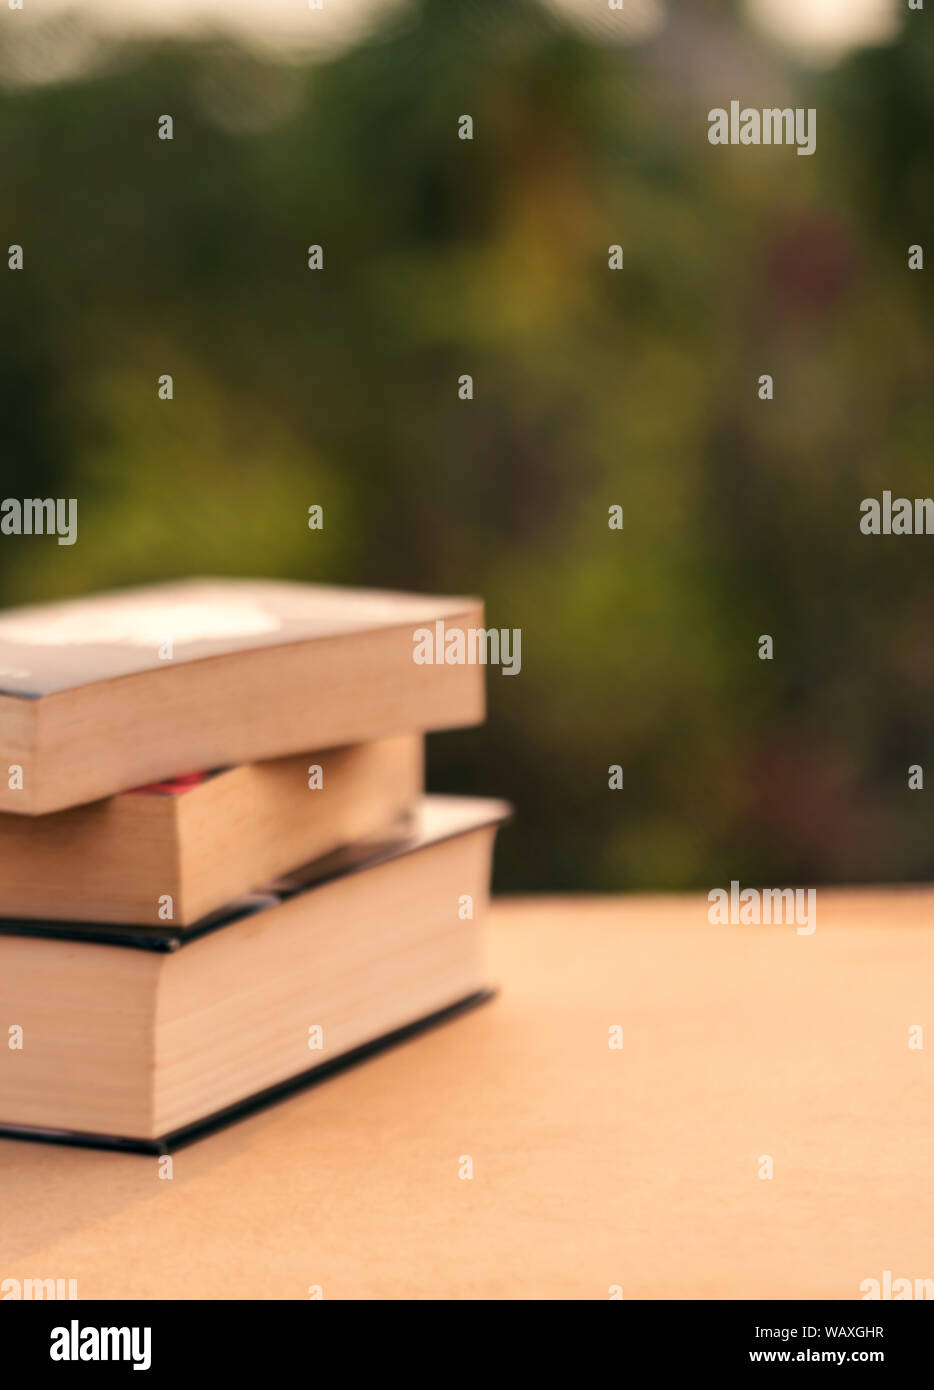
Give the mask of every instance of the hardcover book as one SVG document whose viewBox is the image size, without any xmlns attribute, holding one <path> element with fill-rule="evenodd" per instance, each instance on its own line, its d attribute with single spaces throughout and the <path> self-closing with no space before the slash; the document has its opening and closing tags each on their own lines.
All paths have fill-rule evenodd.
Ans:
<svg viewBox="0 0 934 1390">
<path fill-rule="evenodd" d="M 481 939 L 495 827 L 509 812 L 503 802 L 427 796 L 420 802 L 410 832 L 401 838 L 371 840 L 315 865 L 188 929 L 4 921 L 0 926 L 0 1018 L 16 1019 L 23 1046 L 0 1050 L 0 1134 L 160 1153 L 262 1104 L 489 996 Z"/>
</svg>

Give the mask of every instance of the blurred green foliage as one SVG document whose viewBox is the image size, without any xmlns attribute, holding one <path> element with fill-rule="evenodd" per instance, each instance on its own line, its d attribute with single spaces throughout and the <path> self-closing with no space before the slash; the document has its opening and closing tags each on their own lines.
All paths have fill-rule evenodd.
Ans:
<svg viewBox="0 0 934 1390">
<path fill-rule="evenodd" d="M 923 21 L 830 72 L 801 75 L 742 27 L 731 6 L 683 6 L 652 42 L 621 48 L 570 28 L 529 0 L 425 0 L 354 48 L 328 60 L 294 62 L 215 39 L 111 45 L 87 71 L 57 85 L 8 87 L 0 97 L 3 244 L 23 244 L 25 271 L 1 273 L 3 496 L 77 496 L 81 534 L 71 550 L 37 537 L 0 540 L 0 591 L 4 605 L 195 573 L 266 575 L 485 595 L 489 624 L 523 629 L 522 675 L 490 674 L 488 728 L 432 738 L 430 772 L 435 789 L 509 795 L 520 814 L 500 843 L 499 887 L 559 889 L 681 888 L 730 880 L 783 884 L 929 877 L 934 863 L 934 594 L 931 537 L 862 537 L 858 505 L 864 496 L 933 494 L 931 268 L 910 273 L 906 248 L 927 238 L 934 201 L 934 47 Z M 711 148 L 706 111 L 735 97 L 752 105 L 797 104 L 818 109 L 817 155 L 800 159 L 788 148 Z M 677 39 L 688 10 L 734 53 L 734 70 Z M 930 790 L 908 791 L 908 764 L 924 764 Z M 306 269 L 308 244 L 324 246 L 325 272 Z M 757 660 L 758 634 L 774 635 L 775 661 Z M 325 506 L 325 531 L 306 529 L 309 504 Z M 625 271 L 607 269 L 608 246 L 625 246 Z M 155 138 L 160 113 L 174 116 L 174 141 Z M 474 116 L 475 140 L 457 140 L 459 114 Z M 472 373 L 477 398 L 459 401 L 457 378 Z M 157 377 L 173 374 L 175 400 L 157 399 Z M 758 400 L 757 378 L 774 375 L 775 401 Z M 607 528 L 610 504 L 625 506 L 624 532 Z M 607 789 L 611 763 L 625 767 L 625 791 Z"/>
</svg>

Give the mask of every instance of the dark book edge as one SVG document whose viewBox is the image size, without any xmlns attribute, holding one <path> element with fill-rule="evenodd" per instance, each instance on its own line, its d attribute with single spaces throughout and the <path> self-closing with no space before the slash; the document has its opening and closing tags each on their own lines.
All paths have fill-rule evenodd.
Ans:
<svg viewBox="0 0 934 1390">
<path fill-rule="evenodd" d="M 0 1122 L 0 1138 L 5 1138 L 157 1156 L 182 1148 L 258 1111 L 322 1082 L 389 1049 L 453 1019 L 495 997 L 496 989 L 486 987 L 452 1004 L 326 1061 L 160 1138 L 150 1140 L 29 1126 L 21 1126 Z"/>
</svg>

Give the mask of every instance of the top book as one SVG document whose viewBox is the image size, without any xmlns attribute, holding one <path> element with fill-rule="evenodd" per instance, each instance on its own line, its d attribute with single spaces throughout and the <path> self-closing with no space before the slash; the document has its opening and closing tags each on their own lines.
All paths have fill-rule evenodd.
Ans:
<svg viewBox="0 0 934 1390">
<path fill-rule="evenodd" d="M 445 631 L 480 629 L 484 614 L 480 600 L 265 581 L 204 579 L 181 582 L 8 611 L 0 615 L 0 810 L 33 815 L 59 810 L 174 776 L 378 738 L 481 723 L 485 712 L 483 668 L 462 660 L 445 664 Z"/>
</svg>

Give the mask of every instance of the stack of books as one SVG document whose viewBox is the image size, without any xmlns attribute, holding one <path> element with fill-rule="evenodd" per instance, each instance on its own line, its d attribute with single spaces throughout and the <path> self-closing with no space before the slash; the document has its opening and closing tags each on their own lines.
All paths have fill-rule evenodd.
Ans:
<svg viewBox="0 0 934 1390">
<path fill-rule="evenodd" d="M 481 631 L 482 606 L 474 601 L 279 582 L 193 581 L 16 610 L 0 616 L 0 1133 L 161 1153 L 489 996 L 481 939 L 496 826 L 509 814 L 504 802 L 423 794 L 424 733 L 480 723 L 484 716 L 483 665 L 414 658 L 427 630 Z"/>
</svg>

